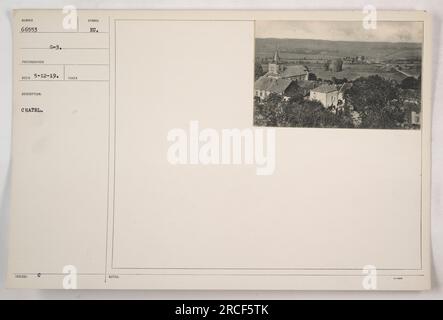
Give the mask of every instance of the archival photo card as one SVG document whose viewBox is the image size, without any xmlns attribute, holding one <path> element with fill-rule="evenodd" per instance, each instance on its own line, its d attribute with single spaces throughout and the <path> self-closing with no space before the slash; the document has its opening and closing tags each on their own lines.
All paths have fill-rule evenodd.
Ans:
<svg viewBox="0 0 443 320">
<path fill-rule="evenodd" d="M 358 21 L 255 21 L 254 126 L 281 127 L 392 129 L 403 129 L 420 130 L 423 23 L 411 21 L 379 21 L 373 25 Z"/>
<path fill-rule="evenodd" d="M 10 288 L 71 289 L 228 290 L 428 290 L 431 285 L 430 201 L 431 191 L 431 56 L 432 40 L 430 15 L 423 11 L 377 11 L 377 18 L 368 24 L 362 11 L 247 11 L 80 10 L 76 11 L 20 9 L 13 12 L 11 215 L 7 284 Z"/>
</svg>

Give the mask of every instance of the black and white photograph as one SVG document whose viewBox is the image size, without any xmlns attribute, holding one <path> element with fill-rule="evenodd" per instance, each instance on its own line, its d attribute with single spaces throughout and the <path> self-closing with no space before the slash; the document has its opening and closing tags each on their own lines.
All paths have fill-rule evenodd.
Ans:
<svg viewBox="0 0 443 320">
<path fill-rule="evenodd" d="M 405 129 L 416 130 L 420 129 L 421 99 L 421 82 L 423 27 L 422 22 L 381 21 L 369 28 L 361 21 L 255 21 L 254 125 L 268 127 L 349 128 L 378 129 Z"/>
</svg>

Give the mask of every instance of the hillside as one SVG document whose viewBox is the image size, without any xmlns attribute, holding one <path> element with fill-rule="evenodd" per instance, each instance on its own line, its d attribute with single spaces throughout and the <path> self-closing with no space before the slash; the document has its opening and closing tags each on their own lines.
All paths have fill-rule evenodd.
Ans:
<svg viewBox="0 0 443 320">
<path fill-rule="evenodd" d="M 277 47 L 283 59 L 299 59 L 305 57 L 310 57 L 315 59 L 323 57 L 363 56 L 381 59 L 400 59 L 404 58 L 411 59 L 421 59 L 421 43 L 402 43 L 380 42 L 359 42 L 337 41 L 317 40 L 295 39 L 260 38 L 256 38 L 256 56 L 262 58 L 271 57 Z"/>
</svg>

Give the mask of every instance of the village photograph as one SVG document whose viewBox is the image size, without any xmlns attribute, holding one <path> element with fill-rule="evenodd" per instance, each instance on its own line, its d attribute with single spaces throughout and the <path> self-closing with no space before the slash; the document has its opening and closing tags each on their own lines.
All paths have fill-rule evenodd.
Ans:
<svg viewBox="0 0 443 320">
<path fill-rule="evenodd" d="M 340 128 L 386 129 L 420 129 L 423 24 L 418 22 L 409 22 L 379 21 L 374 29 L 366 29 L 361 21 L 255 21 L 255 70 L 253 122 L 255 126 L 282 127 Z"/>
</svg>

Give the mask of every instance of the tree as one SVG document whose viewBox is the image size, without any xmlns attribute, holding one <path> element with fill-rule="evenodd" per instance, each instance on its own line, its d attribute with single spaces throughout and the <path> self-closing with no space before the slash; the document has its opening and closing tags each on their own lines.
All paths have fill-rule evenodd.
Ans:
<svg viewBox="0 0 443 320">
<path fill-rule="evenodd" d="M 349 81 L 345 78 L 339 79 L 341 78 L 337 78 L 333 76 L 332 78 L 331 76 L 331 82 L 332 80 L 333 84 L 343 84 L 348 82 Z"/>
<path fill-rule="evenodd" d="M 255 64 L 255 80 L 256 80 L 262 76 L 263 74 L 264 76 L 264 71 L 261 64 L 257 62 Z"/>
<path fill-rule="evenodd" d="M 403 89 L 419 89 L 421 85 L 421 82 L 417 79 L 413 77 L 407 77 L 401 81 L 400 87 Z"/>
<path fill-rule="evenodd" d="M 312 81 L 316 81 L 317 79 L 317 77 L 315 73 L 311 73 L 311 71 L 308 75 L 308 80 Z"/>
<path fill-rule="evenodd" d="M 329 60 L 328 60 L 323 64 L 323 68 L 325 71 L 329 71 L 329 66 L 331 61 Z"/>
<path fill-rule="evenodd" d="M 303 101 L 290 101 L 286 104 L 284 109 L 288 126 L 295 127 L 306 127 L 329 128 L 348 128 L 353 127 L 353 123 L 351 115 L 348 111 L 343 109 L 337 110 L 331 108 L 326 109 L 319 101 L 305 100 Z"/>
<path fill-rule="evenodd" d="M 295 96 L 287 101 L 283 101 L 279 95 L 271 95 L 261 104 L 256 102 L 254 106 L 254 124 L 258 126 L 293 127 L 308 127 L 331 128 L 349 128 L 354 126 L 351 114 L 347 108 L 336 110 L 335 108 L 327 109 L 318 101 L 305 100 L 302 96 Z"/>
<path fill-rule="evenodd" d="M 282 98 L 279 94 L 272 93 L 261 103 L 254 102 L 254 125 L 261 126 L 278 126 L 282 111 L 281 106 L 282 102 Z"/>
<path fill-rule="evenodd" d="M 390 81 L 384 79 L 377 75 L 362 77 L 355 80 L 351 89 L 346 92 L 345 99 L 350 106 L 361 116 L 361 123 L 360 127 L 365 128 L 400 128 L 405 121 L 405 111 L 399 99 L 399 91 L 396 85 Z"/>
<path fill-rule="evenodd" d="M 335 59 L 330 63 L 329 68 L 329 70 L 333 72 L 338 72 L 342 71 L 343 62 L 342 59 Z"/>
</svg>

